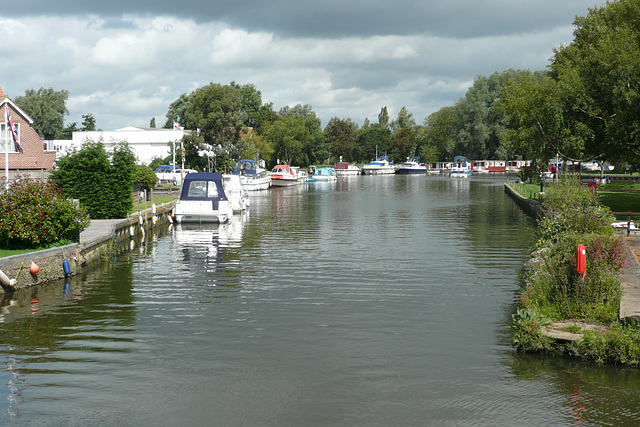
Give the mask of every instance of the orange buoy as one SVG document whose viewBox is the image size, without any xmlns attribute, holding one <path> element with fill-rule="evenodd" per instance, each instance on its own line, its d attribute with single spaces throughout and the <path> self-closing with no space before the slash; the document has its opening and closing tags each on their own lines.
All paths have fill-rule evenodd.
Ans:
<svg viewBox="0 0 640 427">
<path fill-rule="evenodd" d="M 31 262 L 30 269 L 30 273 L 34 275 L 38 273 L 40 269 L 38 265 L 32 261 Z"/>
<path fill-rule="evenodd" d="M 576 261 L 576 273 L 584 278 L 586 274 L 586 249 L 583 244 L 579 244 L 577 248 Z"/>
</svg>

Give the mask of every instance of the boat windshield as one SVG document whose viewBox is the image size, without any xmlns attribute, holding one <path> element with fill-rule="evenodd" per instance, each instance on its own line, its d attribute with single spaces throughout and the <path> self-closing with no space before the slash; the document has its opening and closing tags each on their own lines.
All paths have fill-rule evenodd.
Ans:
<svg viewBox="0 0 640 427">
<path fill-rule="evenodd" d="M 189 187 L 187 197 L 192 198 L 204 198 L 202 197 L 211 198 L 217 197 L 219 196 L 217 187 L 215 182 L 202 180 L 204 181 L 193 181 L 189 183 Z"/>
</svg>

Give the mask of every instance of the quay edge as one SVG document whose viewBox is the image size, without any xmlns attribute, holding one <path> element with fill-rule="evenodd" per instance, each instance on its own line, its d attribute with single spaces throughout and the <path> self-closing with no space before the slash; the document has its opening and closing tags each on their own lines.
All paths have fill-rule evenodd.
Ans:
<svg viewBox="0 0 640 427">
<path fill-rule="evenodd" d="M 7 293 L 15 290 L 48 283 L 81 273 L 99 264 L 103 256 L 112 254 L 120 244 L 125 244 L 129 247 L 128 243 L 133 239 L 139 239 L 155 228 L 166 226 L 172 222 L 170 218 L 172 206 L 157 208 L 155 215 L 150 210 L 134 217 L 112 220 L 93 220 L 86 231 L 92 230 L 84 237 L 81 232 L 80 242 L 64 246 L 0 258 L 0 269 L 11 279 L 15 279 L 17 283 L 12 287 L 1 285 L 0 293 Z M 41 268 L 37 274 L 31 274 L 29 270 L 31 261 L 35 262 Z M 65 275 L 63 264 L 64 258 L 68 261 L 70 273 Z"/>
</svg>

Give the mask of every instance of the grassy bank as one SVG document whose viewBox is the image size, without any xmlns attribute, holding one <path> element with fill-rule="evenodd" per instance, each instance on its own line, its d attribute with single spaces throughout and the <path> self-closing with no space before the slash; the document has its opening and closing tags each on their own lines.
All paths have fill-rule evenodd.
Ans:
<svg viewBox="0 0 640 427">
<path fill-rule="evenodd" d="M 538 224 L 537 235 L 538 239 L 532 251 L 531 259 L 524 273 L 519 308 L 513 316 L 514 344 L 519 351 L 569 355 L 601 363 L 616 363 L 635 366 L 640 364 L 640 330 L 636 324 L 621 323 L 618 318 L 621 294 L 621 275 L 623 267 L 624 240 L 610 226 L 613 219 L 610 209 L 602 204 L 594 192 L 577 181 L 562 181 L 547 186 L 542 206 L 543 218 Z M 598 330 L 587 330 L 574 324 L 566 331 L 582 335 L 574 341 L 557 341 L 544 331 L 552 323 L 577 319 L 584 324 L 601 326 Z M 585 277 L 576 274 L 576 249 L 579 243 L 586 247 L 588 269 Z"/>
</svg>

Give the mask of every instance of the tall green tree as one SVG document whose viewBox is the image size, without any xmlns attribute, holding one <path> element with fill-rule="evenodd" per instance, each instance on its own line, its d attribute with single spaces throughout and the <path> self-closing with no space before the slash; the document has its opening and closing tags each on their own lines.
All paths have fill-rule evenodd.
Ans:
<svg viewBox="0 0 640 427">
<path fill-rule="evenodd" d="M 82 116 L 83 119 L 81 131 L 95 131 L 96 129 L 96 121 L 92 113 L 88 113 Z"/>
<path fill-rule="evenodd" d="M 233 166 L 235 160 L 239 158 L 242 151 L 241 138 L 247 114 L 242 109 L 242 96 L 240 90 L 232 85 L 222 85 L 213 83 L 195 91 L 193 98 L 187 107 L 186 128 L 192 130 L 191 136 L 184 141 L 196 146 L 190 148 L 191 164 L 196 163 L 197 159 L 192 154 L 205 158 L 207 162 L 212 161 L 215 170 L 221 169 L 225 166 Z"/>
<path fill-rule="evenodd" d="M 457 108 L 453 105 L 448 107 L 444 107 L 428 116 L 424 121 L 424 125 L 419 135 L 419 138 L 422 142 L 421 146 L 433 147 L 428 150 L 432 154 L 435 152 L 437 156 L 436 160 L 443 161 L 451 161 L 456 154 L 457 135 L 460 129 L 460 119 Z"/>
<path fill-rule="evenodd" d="M 573 43 L 556 50 L 550 66 L 550 75 L 558 84 L 567 104 L 565 112 L 568 125 L 579 123 L 588 129 L 589 135 L 583 131 L 584 159 L 605 159 L 615 161 L 637 162 L 640 158 L 640 76 L 640 2 L 633 0 L 610 1 L 604 6 L 591 9 L 586 17 L 576 17 Z"/>
<path fill-rule="evenodd" d="M 381 125 L 378 123 L 370 126 L 371 127 L 359 129 L 356 133 L 356 147 L 354 151 L 354 162 L 368 162 L 375 158 L 376 154 L 381 155 L 388 152 L 392 146 L 392 137 L 391 132 L 387 125 Z"/>
<path fill-rule="evenodd" d="M 358 128 L 357 124 L 350 119 L 341 119 L 337 117 L 333 117 L 329 121 L 324 130 L 325 139 L 329 146 L 330 152 L 335 159 L 339 159 L 341 156 L 347 160 L 352 160 L 354 151 L 356 144 L 356 132 Z"/>
<path fill-rule="evenodd" d="M 278 114 L 283 117 L 288 118 L 293 116 L 297 116 L 301 118 L 310 135 L 302 148 L 307 162 L 298 165 L 305 166 L 312 164 L 326 161 L 329 156 L 329 149 L 325 141 L 324 134 L 321 127 L 321 121 L 317 116 L 310 105 L 297 104 L 293 107 L 286 106 L 280 109 Z"/>
<path fill-rule="evenodd" d="M 298 166 L 305 166 L 310 165 L 308 155 L 305 149 L 309 144 L 311 140 L 311 136 L 303 118 L 297 115 L 293 115 L 280 118 L 271 124 L 265 131 L 264 136 L 274 149 L 274 155 L 280 163 L 286 163 Z"/>
<path fill-rule="evenodd" d="M 64 116 L 69 113 L 66 106 L 69 94 L 68 90 L 63 90 L 57 91 L 52 88 L 41 88 L 37 90 L 31 89 L 26 90 L 24 96 L 18 96 L 14 100 L 34 121 L 33 127 L 39 135 L 45 139 L 58 139 L 62 138 L 64 127 Z"/>
</svg>

